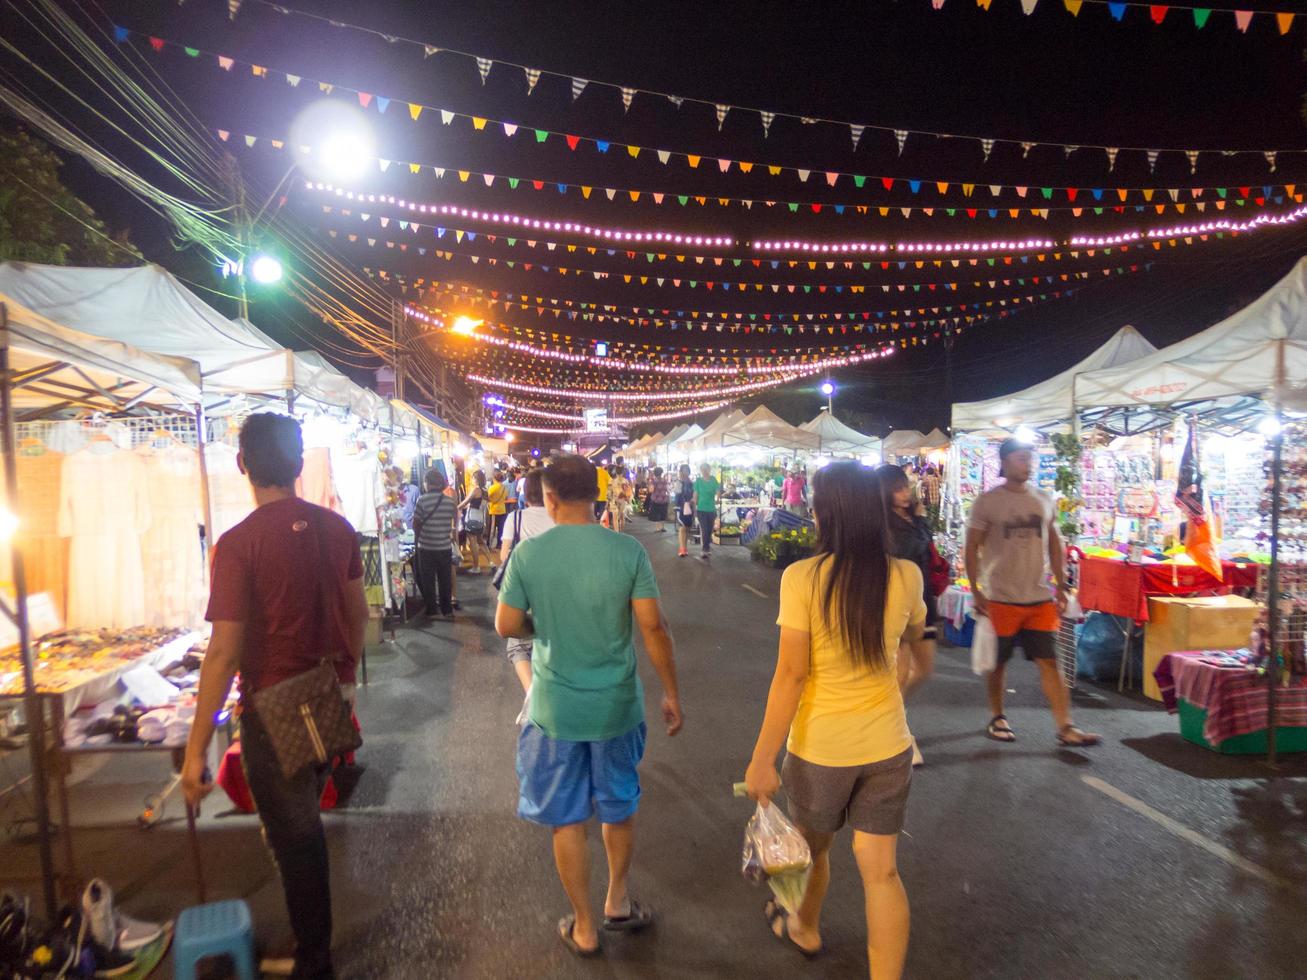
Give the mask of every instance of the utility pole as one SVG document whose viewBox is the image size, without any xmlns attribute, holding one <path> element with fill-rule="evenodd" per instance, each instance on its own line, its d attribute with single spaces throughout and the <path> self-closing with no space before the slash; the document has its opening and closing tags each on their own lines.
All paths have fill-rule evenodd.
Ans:
<svg viewBox="0 0 1307 980">
<path fill-rule="evenodd" d="M 394 351 L 395 397 L 401 401 L 405 400 L 405 360 L 403 332 L 402 327 L 404 314 L 401 302 L 397 299 L 391 299 L 391 317 L 392 339 Z"/>
<path fill-rule="evenodd" d="M 245 263 L 250 253 L 252 241 L 252 230 L 248 210 L 244 185 L 236 158 L 228 152 L 224 157 L 225 174 L 233 210 L 233 217 L 242 254 L 236 257 L 238 297 L 238 317 L 248 320 L 249 314 Z"/>
</svg>

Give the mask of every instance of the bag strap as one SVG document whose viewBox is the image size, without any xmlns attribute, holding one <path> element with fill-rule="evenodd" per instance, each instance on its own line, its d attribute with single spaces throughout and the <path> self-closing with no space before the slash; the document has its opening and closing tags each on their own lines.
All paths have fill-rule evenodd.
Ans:
<svg viewBox="0 0 1307 980">
<path fill-rule="evenodd" d="M 510 547 L 510 554 L 520 542 L 521 538 L 521 529 L 523 514 L 523 510 L 519 509 L 514 512 L 514 532 L 512 541 Z"/>
<path fill-rule="evenodd" d="M 328 607 L 326 592 L 326 577 L 331 570 L 324 547 L 321 523 L 317 519 L 308 521 L 313 532 L 318 553 L 319 574 L 317 578 L 316 599 L 318 626 L 317 648 L 322 654 L 322 659 L 334 662 L 336 658 L 327 656 L 326 643 L 326 630 Z"/>
</svg>

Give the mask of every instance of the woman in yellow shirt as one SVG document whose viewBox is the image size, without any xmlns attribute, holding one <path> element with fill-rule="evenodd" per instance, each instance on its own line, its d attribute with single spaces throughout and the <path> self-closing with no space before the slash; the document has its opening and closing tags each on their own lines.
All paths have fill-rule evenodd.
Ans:
<svg viewBox="0 0 1307 980">
<path fill-rule="evenodd" d="M 857 462 L 840 462 L 819 470 L 813 481 L 813 511 L 818 533 L 817 555 L 788 567 L 782 579 L 778 623 L 781 628 L 778 661 L 761 729 L 745 779 L 750 797 L 767 804 L 782 786 L 775 760 L 784 742 L 788 750 L 782 773 L 791 817 L 809 842 L 814 864 L 802 905 L 794 918 L 773 900 L 764 909 L 773 933 L 811 957 L 821 951 L 820 912 L 829 881 L 829 851 L 835 833 L 847 822 L 854 829 L 853 848 L 864 886 L 870 971 L 875 980 L 892 980 L 901 976 L 909 937 L 909 906 L 895 863 L 897 840 L 902 827 L 912 770 L 912 741 L 897 680 L 896 656 L 901 641 L 925 651 L 923 631 L 926 616 L 920 571 L 912 562 L 888 557 L 886 513 L 875 473 Z"/>
</svg>

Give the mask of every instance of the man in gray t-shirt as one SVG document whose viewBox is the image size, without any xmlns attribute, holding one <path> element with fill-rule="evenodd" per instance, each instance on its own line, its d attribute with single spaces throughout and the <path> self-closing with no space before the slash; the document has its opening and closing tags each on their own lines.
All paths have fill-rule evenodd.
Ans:
<svg viewBox="0 0 1307 980">
<path fill-rule="evenodd" d="M 1003 711 L 1006 665 L 1019 645 L 1028 659 L 1035 662 L 1057 726 L 1057 739 L 1063 746 L 1078 747 L 1099 744 L 1101 737 L 1078 730 L 1071 721 L 1069 694 L 1057 669 L 1055 642 L 1067 600 L 1064 547 L 1056 525 L 1053 500 L 1029 484 L 1033 459 L 1029 446 L 1011 437 L 1000 446 L 1001 472 L 1006 481 L 975 500 L 968 522 L 965 558 L 967 576 L 972 584 L 976 617 L 988 617 L 998 637 L 997 668 L 986 678 L 992 717 L 986 734 L 997 741 L 1012 742 L 1016 737 Z M 1047 569 L 1051 567 L 1056 588 L 1055 599 L 1047 585 Z"/>
</svg>

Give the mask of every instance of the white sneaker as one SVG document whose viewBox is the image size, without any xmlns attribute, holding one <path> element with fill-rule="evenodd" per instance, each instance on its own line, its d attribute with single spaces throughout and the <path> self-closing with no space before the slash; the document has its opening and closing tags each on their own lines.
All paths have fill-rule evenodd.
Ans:
<svg viewBox="0 0 1307 980">
<path fill-rule="evenodd" d="M 149 945 L 162 936 L 165 927 L 158 924 L 137 920 L 113 909 L 113 891 L 103 880 L 97 878 L 88 883 L 82 898 L 83 915 L 96 942 L 107 950 L 131 954 Z"/>
<path fill-rule="evenodd" d="M 915 739 L 914 737 L 912 745 L 912 765 L 914 768 L 924 766 L 924 759 Z"/>
</svg>

